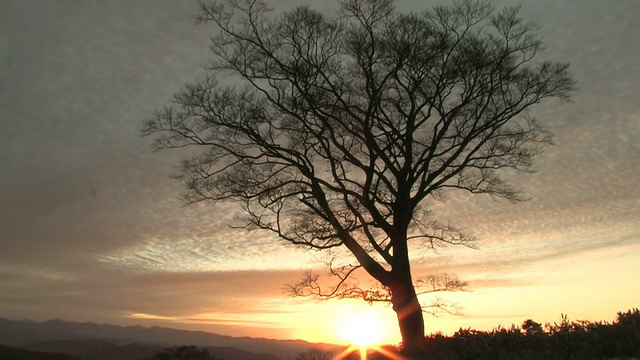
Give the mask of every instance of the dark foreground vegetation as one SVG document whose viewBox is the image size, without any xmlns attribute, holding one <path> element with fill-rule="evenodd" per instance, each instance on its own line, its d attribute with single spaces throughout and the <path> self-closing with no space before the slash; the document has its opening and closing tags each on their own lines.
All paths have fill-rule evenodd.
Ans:
<svg viewBox="0 0 640 360">
<path fill-rule="evenodd" d="M 5 359 L 10 360 L 78 360 L 78 358 L 68 354 L 64 354 L 43 352 L 32 351 L 24 349 L 15 348 L 7 346 L 0 345 L 0 359 L 5 360 Z"/>
<path fill-rule="evenodd" d="M 467 329 L 461 329 L 451 336 L 432 334 L 426 337 L 426 349 L 423 355 L 409 357 L 413 359 L 448 360 L 508 359 L 535 360 L 567 360 L 640 359 L 640 312 L 637 308 L 624 312 L 619 312 L 614 323 L 605 322 L 571 321 L 563 314 L 560 323 L 542 325 L 532 320 L 527 320 L 519 327 L 514 325 L 510 328 L 497 328 L 489 332 Z M 389 357 L 371 354 L 369 360 L 388 359 Z M 355 355 L 350 359 L 358 359 Z"/>
<path fill-rule="evenodd" d="M 427 348 L 425 358 L 447 360 L 456 359 L 585 359 L 640 358 L 640 313 L 637 308 L 626 312 L 618 312 L 616 320 L 612 323 L 604 322 L 570 321 L 563 315 L 560 323 L 548 324 L 544 326 L 532 320 L 525 321 L 520 327 L 498 328 L 489 332 L 461 329 L 450 337 L 439 334 L 433 334 L 427 337 Z"/>
</svg>

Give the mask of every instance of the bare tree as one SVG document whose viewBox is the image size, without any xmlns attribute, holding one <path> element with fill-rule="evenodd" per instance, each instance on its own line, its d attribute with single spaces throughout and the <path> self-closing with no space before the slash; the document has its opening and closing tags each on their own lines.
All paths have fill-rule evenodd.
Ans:
<svg viewBox="0 0 640 360">
<path fill-rule="evenodd" d="M 329 286 L 321 283 L 319 274 L 314 273 L 310 270 L 305 272 L 301 280 L 296 283 L 287 285 L 284 290 L 294 296 L 311 296 L 321 299 L 329 299 L 333 298 L 344 299 L 361 299 L 370 304 L 379 302 L 392 303 L 393 298 L 391 289 L 381 284 L 371 287 L 364 287 L 357 281 L 353 281 L 352 273 L 361 266 L 346 265 L 336 269 L 329 263 L 330 274 L 338 279 L 338 283 Z M 414 287 L 417 296 L 442 292 L 465 291 L 469 283 L 458 280 L 457 276 L 446 273 L 423 275 L 414 280 Z M 423 312 L 436 316 L 443 313 L 453 315 L 462 315 L 461 309 L 459 305 L 436 295 L 429 303 L 420 303 Z"/>
<path fill-rule="evenodd" d="M 534 62 L 534 57 L 542 48 L 536 25 L 521 20 L 515 7 L 496 12 L 484 1 L 462 1 L 452 6 L 438 6 L 422 12 L 398 13 L 390 0 L 342 0 L 339 14 L 333 18 L 303 6 L 273 17 L 268 5 L 261 0 L 231 0 L 200 3 L 199 21 L 214 24 L 220 32 L 210 42 L 214 58 L 208 65 L 208 76 L 177 93 L 172 104 L 157 112 L 145 124 L 143 133 L 156 135 L 155 149 L 193 147 L 202 149 L 183 162 L 181 174 L 189 191 L 185 201 L 240 201 L 246 213 L 247 228 L 268 230 L 290 243 L 321 250 L 343 247 L 351 252 L 358 265 L 341 270 L 346 275 L 359 266 L 387 290 L 397 316 L 404 347 L 419 350 L 424 340 L 424 320 L 410 271 L 409 244 L 432 247 L 441 244 L 467 244 L 472 239 L 454 227 L 434 220 L 428 204 L 442 200 L 448 190 L 465 190 L 515 202 L 521 200 L 521 192 L 499 176 L 502 169 L 531 170 L 532 160 L 551 139 L 550 132 L 527 112 L 529 108 L 547 98 L 568 99 L 574 84 L 567 65 L 548 61 Z"/>
</svg>

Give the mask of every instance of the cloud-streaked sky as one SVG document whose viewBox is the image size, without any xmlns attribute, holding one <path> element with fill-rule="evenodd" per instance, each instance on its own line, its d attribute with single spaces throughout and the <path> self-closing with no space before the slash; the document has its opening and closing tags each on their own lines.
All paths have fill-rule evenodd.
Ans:
<svg viewBox="0 0 640 360">
<path fill-rule="evenodd" d="M 204 73 L 201 67 L 209 58 L 208 39 L 216 29 L 207 25 L 195 26 L 192 17 L 197 11 L 197 1 L 26 1 L 0 1 L 0 318 L 45 320 L 52 318 L 120 324 L 159 325 L 216 332 L 222 334 L 337 341 L 333 321 L 366 307 L 344 302 L 321 303 L 287 297 L 282 291 L 284 284 L 296 281 L 305 269 L 322 267 L 324 255 L 290 247 L 269 234 L 241 232 L 227 226 L 238 222 L 239 208 L 231 204 L 181 206 L 182 184 L 170 178 L 180 155 L 168 152 L 151 153 L 149 139 L 139 137 L 140 123 L 184 85 Z M 522 4 L 521 15 L 544 26 L 541 31 L 547 49 L 541 56 L 570 64 L 579 88 L 571 104 L 543 103 L 533 112 L 554 130 L 556 144 L 537 158 L 537 174 L 513 174 L 514 183 L 525 188 L 532 200 L 517 205 L 459 194 L 435 206 L 435 213 L 481 239 L 476 250 L 454 247 L 414 253 L 415 272 L 453 272 L 470 282 L 470 291 L 449 296 L 463 307 L 464 317 L 427 318 L 427 331 L 454 331 L 460 327 L 490 328 L 499 324 L 519 324 L 528 317 L 540 322 L 556 322 L 563 312 L 572 319 L 611 320 L 617 311 L 640 306 L 640 189 L 640 38 L 640 1 L 554 0 L 527 1 L 501 0 L 495 6 Z M 307 2 L 330 13 L 338 2 L 284 1 L 270 2 L 278 10 Z M 436 1 L 398 0 L 398 9 L 421 9 Z M 393 311 L 386 307 L 382 312 L 395 332 Z"/>
</svg>

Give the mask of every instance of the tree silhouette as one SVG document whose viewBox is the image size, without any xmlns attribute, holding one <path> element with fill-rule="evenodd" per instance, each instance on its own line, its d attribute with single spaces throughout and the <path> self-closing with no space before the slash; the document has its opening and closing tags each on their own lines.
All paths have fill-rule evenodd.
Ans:
<svg viewBox="0 0 640 360">
<path fill-rule="evenodd" d="M 330 352 L 324 352 L 317 349 L 312 349 L 306 352 L 300 353 L 292 360 L 332 360 L 334 357 L 332 353 Z"/>
<path fill-rule="evenodd" d="M 443 200 L 449 190 L 462 190 L 517 202 L 522 200 L 521 192 L 499 176 L 500 169 L 531 170 L 532 160 L 552 138 L 546 128 L 527 113 L 529 108 L 547 98 L 567 99 L 574 86 L 566 65 L 549 61 L 533 62 L 534 56 L 543 49 L 534 25 L 519 18 L 515 7 L 496 12 L 483 1 L 463 1 L 451 6 L 438 6 L 424 12 L 398 13 L 390 0 L 341 0 L 339 15 L 333 18 L 303 6 L 272 17 L 269 6 L 261 0 L 203 1 L 198 21 L 215 24 L 219 32 L 211 41 L 214 58 L 208 65 L 208 76 L 176 94 L 172 105 L 156 112 L 145 124 L 143 134 L 156 134 L 155 149 L 193 147 L 203 149 L 184 161 L 180 175 L 188 188 L 187 203 L 206 201 L 239 201 L 245 210 L 247 228 L 270 231 L 290 243 L 317 250 L 347 248 L 357 263 L 343 262 L 331 270 L 340 277 L 338 291 L 357 267 L 363 269 L 387 290 L 398 319 L 404 347 L 419 350 L 424 340 L 424 321 L 412 277 L 408 246 L 433 247 L 443 244 L 469 244 L 474 239 L 453 226 L 436 221 L 429 210 L 430 203 Z"/>
<path fill-rule="evenodd" d="M 521 326 L 522 330 L 524 330 L 526 336 L 538 336 L 544 333 L 544 328 L 543 330 L 542 324 L 536 322 L 530 319 L 526 320 L 525 320 Z"/>
<path fill-rule="evenodd" d="M 163 351 L 154 355 L 150 360 L 222 360 L 210 354 L 208 350 L 203 348 L 199 348 L 196 346 L 178 346 L 166 349 Z"/>
<path fill-rule="evenodd" d="M 345 273 L 344 268 L 337 270 L 330 265 L 332 275 L 339 278 L 339 283 L 327 291 L 323 291 L 323 287 L 319 281 L 320 275 L 307 270 L 300 281 L 286 286 L 285 290 L 293 296 L 313 296 L 323 299 L 333 298 L 346 299 L 361 299 L 370 304 L 377 302 L 392 303 L 392 290 L 387 286 L 380 285 L 364 289 L 358 282 L 349 282 L 351 274 L 350 272 Z M 413 281 L 417 296 L 442 292 L 465 291 L 468 283 L 459 280 L 457 276 L 446 273 L 423 275 Z M 422 311 L 437 316 L 442 313 L 454 315 L 463 315 L 459 305 L 440 297 L 435 297 L 428 303 L 420 303 Z M 349 271 L 356 270 L 352 266 Z"/>
</svg>

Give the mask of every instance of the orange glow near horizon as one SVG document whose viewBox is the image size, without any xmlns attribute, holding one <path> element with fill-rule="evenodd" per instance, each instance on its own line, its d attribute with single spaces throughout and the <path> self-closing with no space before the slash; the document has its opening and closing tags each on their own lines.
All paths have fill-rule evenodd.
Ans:
<svg viewBox="0 0 640 360">
<path fill-rule="evenodd" d="M 346 316 L 338 325 L 338 332 L 341 338 L 347 341 L 352 345 L 356 345 L 360 347 L 366 347 L 370 345 L 378 344 L 386 337 L 385 330 L 386 324 L 383 322 L 375 311 L 368 311 L 364 310 Z"/>
<path fill-rule="evenodd" d="M 337 331 L 339 336 L 348 342 L 350 346 L 341 353 L 335 356 L 332 360 L 340 360 L 355 352 L 358 352 L 361 360 L 366 360 L 369 350 L 383 354 L 391 359 L 398 360 L 403 360 L 403 358 L 391 353 L 380 347 L 382 343 L 390 338 L 388 319 L 383 316 L 381 310 L 375 307 L 357 309 L 347 308 L 343 310 L 343 315 L 337 323 Z"/>
<path fill-rule="evenodd" d="M 446 299 L 461 305 L 464 316 L 425 317 L 425 332 L 429 334 L 439 332 L 450 336 L 463 327 L 487 332 L 498 326 L 507 328 L 514 324 L 519 327 L 527 318 L 543 324 L 560 321 L 560 314 L 568 314 L 570 320 L 613 321 L 617 311 L 625 311 L 640 304 L 640 289 L 628 286 L 630 280 L 618 273 L 620 268 L 628 269 L 632 273 L 640 273 L 640 264 L 637 260 L 640 249 L 640 244 L 626 246 L 555 258 L 520 266 L 517 273 L 504 274 L 499 270 L 480 273 L 469 279 L 471 291 L 445 294 Z M 194 309 L 184 306 L 183 313 L 146 311 L 142 309 L 122 314 L 126 325 L 161 326 L 187 330 L 204 331 L 225 335 L 293 339 L 349 346 L 354 345 L 352 352 L 365 343 L 371 351 L 377 351 L 374 345 L 395 345 L 401 341 L 396 315 L 390 306 L 381 304 L 370 305 L 360 300 L 332 300 L 317 302 L 304 298 L 292 298 L 283 296 L 257 298 L 235 299 L 224 302 L 235 306 L 210 312 L 205 302 Z M 382 329 L 381 335 L 374 332 L 373 337 L 382 336 L 382 339 L 361 339 L 357 324 L 364 317 L 374 325 L 365 325 L 366 331 L 378 327 Z M 596 262 L 603 266 L 592 266 Z"/>
<path fill-rule="evenodd" d="M 400 340 L 397 319 L 391 308 L 380 304 L 370 305 L 360 300 L 334 300 L 312 303 L 301 301 L 295 312 L 285 318 L 281 314 L 279 320 L 293 325 L 296 329 L 291 333 L 290 338 L 302 339 L 312 342 L 323 342 L 344 345 L 353 345 L 358 346 L 376 344 L 397 344 Z"/>
</svg>

